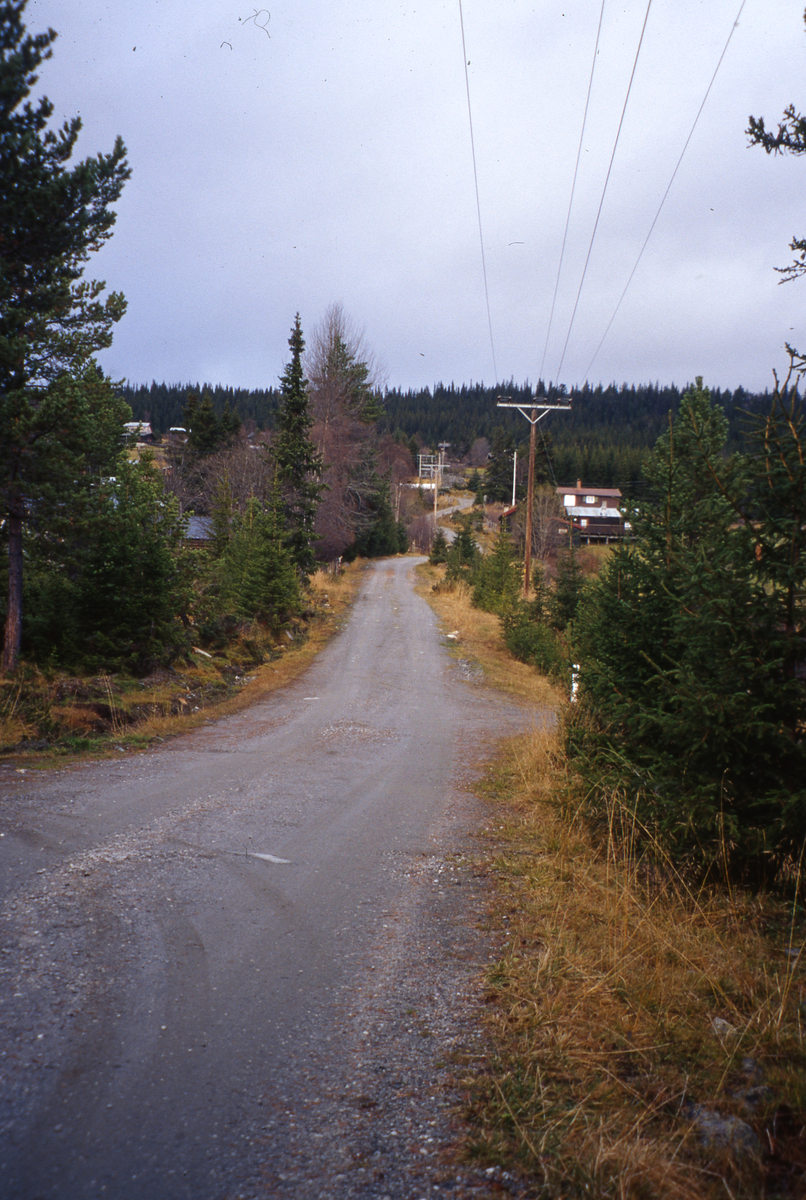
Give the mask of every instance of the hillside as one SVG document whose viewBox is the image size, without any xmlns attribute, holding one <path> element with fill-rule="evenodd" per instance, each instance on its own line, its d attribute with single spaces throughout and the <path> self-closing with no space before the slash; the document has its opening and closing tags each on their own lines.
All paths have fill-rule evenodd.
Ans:
<svg viewBox="0 0 806 1200">
<path fill-rule="evenodd" d="M 569 414 L 552 414 L 539 426 L 541 439 L 545 438 L 551 449 L 556 482 L 567 483 L 580 479 L 604 486 L 620 486 L 627 495 L 640 489 L 642 460 L 676 413 L 687 386 L 611 384 L 552 393 L 572 402 Z M 466 458 L 476 445 L 478 465 L 482 465 L 487 452 L 479 438 L 492 442 L 497 430 L 512 437 L 521 453 L 528 444 L 528 425 L 519 414 L 495 407 L 500 396 L 528 403 L 535 391 L 528 380 L 518 385 L 511 380 L 494 388 L 476 384 L 441 384 L 421 390 L 388 389 L 383 396 L 381 427 L 402 440 L 427 447 L 450 442 L 450 457 Z M 153 384 L 123 387 L 121 393 L 137 419 L 150 421 L 156 433 L 165 433 L 171 426 L 183 424 L 183 410 L 189 393 L 209 393 L 218 414 L 230 407 L 245 422 L 253 422 L 258 429 L 272 428 L 278 397 L 276 389 L 253 390 L 204 384 Z M 769 407 L 770 393 L 752 394 L 739 387 L 736 391 L 713 389 L 713 401 L 722 407 L 729 422 L 729 449 L 743 444 L 743 415 Z M 538 395 L 547 395 L 542 381 L 536 389 Z"/>
</svg>

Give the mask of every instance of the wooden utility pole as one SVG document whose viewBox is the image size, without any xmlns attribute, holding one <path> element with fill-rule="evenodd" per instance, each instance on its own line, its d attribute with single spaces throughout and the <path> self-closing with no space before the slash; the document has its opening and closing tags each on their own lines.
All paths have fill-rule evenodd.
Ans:
<svg viewBox="0 0 806 1200">
<path fill-rule="evenodd" d="M 505 398 L 498 399 L 497 408 L 516 408 L 530 423 L 530 448 L 527 495 L 526 532 L 524 575 L 524 597 L 528 598 L 530 589 L 532 534 L 536 445 L 536 424 L 551 410 L 569 411 L 571 407 L 570 402 L 563 404 L 538 403 L 537 397 L 533 397 L 533 402 L 528 412 L 526 405 L 512 402 Z"/>
<path fill-rule="evenodd" d="M 524 596 L 528 598 L 530 589 L 531 569 L 532 536 L 534 497 L 534 480 L 536 449 L 536 436 L 537 410 L 533 407 L 530 414 L 530 448 L 527 493 L 527 505 L 525 539 L 524 582 Z"/>
</svg>

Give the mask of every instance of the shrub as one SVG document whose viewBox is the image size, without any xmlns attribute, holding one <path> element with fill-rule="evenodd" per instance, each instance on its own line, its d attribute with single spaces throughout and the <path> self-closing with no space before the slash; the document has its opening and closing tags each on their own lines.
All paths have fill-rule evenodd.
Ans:
<svg viewBox="0 0 806 1200">
<path fill-rule="evenodd" d="M 429 562 L 433 565 L 443 564 L 447 561 L 449 546 L 444 530 L 439 526 L 433 539 L 429 556 Z"/>
<path fill-rule="evenodd" d="M 475 575 L 472 601 L 475 606 L 485 611 L 500 614 L 508 610 L 517 602 L 521 587 L 521 571 L 515 559 L 510 536 L 506 533 L 499 533 L 491 552 L 480 559 Z"/>
<path fill-rule="evenodd" d="M 565 653 L 562 644 L 550 626 L 542 620 L 531 605 L 520 604 L 513 607 L 502 616 L 502 630 L 507 649 L 520 661 L 533 666 L 546 675 L 557 677 L 563 674 L 566 667 Z"/>
</svg>

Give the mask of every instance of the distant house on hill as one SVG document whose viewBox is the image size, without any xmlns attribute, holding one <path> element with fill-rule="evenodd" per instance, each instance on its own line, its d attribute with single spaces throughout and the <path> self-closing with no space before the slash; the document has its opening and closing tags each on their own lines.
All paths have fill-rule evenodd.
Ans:
<svg viewBox="0 0 806 1200">
<path fill-rule="evenodd" d="M 556 491 L 562 502 L 567 517 L 579 531 L 580 539 L 585 542 L 598 541 L 606 542 L 624 537 L 630 530 L 630 524 L 624 521 L 618 505 L 623 495 L 619 489 L 584 486 L 579 479 L 576 486 L 557 487 Z"/>
<path fill-rule="evenodd" d="M 149 444 L 154 442 L 154 435 L 150 424 L 146 422 L 138 421 L 124 423 L 124 438 L 128 441 L 133 441 L 139 443 L 145 443 Z"/>
</svg>

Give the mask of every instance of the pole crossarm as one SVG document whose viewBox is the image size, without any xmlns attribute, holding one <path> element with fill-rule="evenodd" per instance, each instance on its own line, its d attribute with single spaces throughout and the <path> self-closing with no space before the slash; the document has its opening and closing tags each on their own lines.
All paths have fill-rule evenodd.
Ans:
<svg viewBox="0 0 806 1200">
<path fill-rule="evenodd" d="M 536 424 L 552 410 L 570 411 L 572 403 L 542 403 L 535 396 L 531 403 L 513 402 L 507 397 L 502 397 L 497 402 L 497 407 L 516 409 L 530 422 L 530 452 L 527 497 L 524 568 L 524 596 L 528 599 L 530 587 L 532 527 L 534 498 L 534 483 L 536 432 Z"/>
<path fill-rule="evenodd" d="M 563 411 L 568 411 L 572 408 L 570 402 L 565 404 L 551 404 L 536 402 L 532 404 L 498 401 L 496 407 L 503 408 L 517 409 L 531 424 L 535 424 L 545 416 L 550 411 L 556 410 Z M 531 414 L 537 411 L 539 409 L 539 415 L 533 417 Z"/>
</svg>

